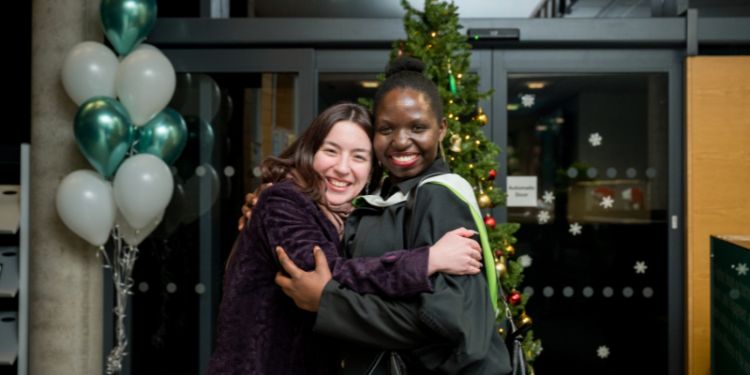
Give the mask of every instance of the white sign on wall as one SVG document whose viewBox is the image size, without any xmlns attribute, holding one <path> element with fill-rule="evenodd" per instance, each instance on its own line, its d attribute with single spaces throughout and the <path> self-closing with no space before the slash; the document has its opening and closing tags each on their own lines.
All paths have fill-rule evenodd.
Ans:
<svg viewBox="0 0 750 375">
<path fill-rule="evenodd" d="M 507 207 L 537 207 L 537 176 L 507 176 L 507 186 L 506 190 L 507 194 Z"/>
</svg>

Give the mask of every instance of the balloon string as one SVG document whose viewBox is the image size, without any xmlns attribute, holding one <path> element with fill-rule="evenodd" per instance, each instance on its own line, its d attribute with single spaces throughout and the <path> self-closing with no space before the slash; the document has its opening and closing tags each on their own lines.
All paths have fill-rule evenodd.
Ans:
<svg viewBox="0 0 750 375">
<path fill-rule="evenodd" d="M 132 156 L 138 153 L 136 149 L 137 144 L 139 143 L 139 139 L 135 139 L 131 144 L 128 150 L 127 155 L 128 156 Z"/>
<path fill-rule="evenodd" d="M 123 246 L 123 240 L 119 232 L 119 226 L 115 225 L 112 234 L 114 242 L 114 248 L 112 268 L 113 276 L 113 281 L 116 293 L 116 305 L 114 309 L 114 313 L 117 318 L 116 333 L 117 345 L 112 349 L 107 358 L 106 375 L 118 374 L 122 369 L 122 363 L 123 359 L 127 354 L 126 350 L 127 344 L 127 333 L 125 327 L 125 322 L 128 296 L 132 294 L 131 289 L 134 283 L 132 276 L 132 272 L 138 251 L 136 246 L 127 245 Z"/>
<path fill-rule="evenodd" d="M 108 255 L 104 247 L 105 246 L 100 246 L 97 253 L 97 257 L 102 256 L 104 264 L 103 263 L 103 268 L 107 269 L 111 268 L 111 263 Z"/>
</svg>

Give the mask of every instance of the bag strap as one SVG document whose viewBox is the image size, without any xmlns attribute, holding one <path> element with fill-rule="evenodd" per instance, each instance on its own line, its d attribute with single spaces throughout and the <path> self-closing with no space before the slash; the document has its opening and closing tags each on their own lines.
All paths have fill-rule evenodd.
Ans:
<svg viewBox="0 0 750 375">
<path fill-rule="evenodd" d="M 500 313 L 497 303 L 498 297 L 498 280 L 493 255 L 490 246 L 489 237 L 477 203 L 473 189 L 467 181 L 457 174 L 447 173 L 442 173 L 425 176 L 407 195 L 406 206 L 406 216 L 405 221 L 407 229 L 407 233 L 412 233 L 411 228 L 414 227 L 412 213 L 418 190 L 419 187 L 427 183 L 431 183 L 445 187 L 455 195 L 463 202 L 467 204 L 479 233 L 486 279 L 492 303 L 496 316 Z"/>
<path fill-rule="evenodd" d="M 467 181 L 457 174 L 441 174 L 426 177 L 410 191 L 406 198 L 407 215 L 410 215 L 416 200 L 417 188 L 427 183 L 431 183 L 445 187 L 455 195 L 469 207 L 476 226 L 479 232 L 486 278 L 496 318 L 499 314 L 498 301 L 503 304 L 506 319 L 510 329 L 505 339 L 507 347 L 511 356 L 511 361 L 513 369 L 513 374 L 526 375 L 526 358 L 522 347 L 523 335 L 529 329 L 528 325 L 518 329 L 513 320 L 511 311 L 496 272 L 494 257 L 490 245 L 489 237 L 472 187 Z M 408 226 L 414 218 L 408 217 Z"/>
</svg>

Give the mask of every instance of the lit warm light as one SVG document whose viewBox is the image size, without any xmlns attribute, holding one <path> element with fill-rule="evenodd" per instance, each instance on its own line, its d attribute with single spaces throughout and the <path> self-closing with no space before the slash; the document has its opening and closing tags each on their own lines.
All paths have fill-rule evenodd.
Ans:
<svg viewBox="0 0 750 375">
<path fill-rule="evenodd" d="M 526 84 L 528 88 L 534 90 L 543 89 L 546 85 L 547 84 L 546 82 L 538 81 L 530 81 L 532 82 L 527 82 Z"/>
<path fill-rule="evenodd" d="M 462 74 L 460 73 L 457 74 L 457 79 L 462 79 Z"/>
<path fill-rule="evenodd" d="M 379 87 L 380 83 L 377 81 L 372 81 L 364 80 L 366 81 L 361 81 L 360 83 L 363 88 L 371 89 Z"/>
<path fill-rule="evenodd" d="M 506 109 L 509 111 L 515 111 L 519 109 L 519 104 L 515 103 L 509 103 L 508 105 L 507 103 Z"/>
</svg>

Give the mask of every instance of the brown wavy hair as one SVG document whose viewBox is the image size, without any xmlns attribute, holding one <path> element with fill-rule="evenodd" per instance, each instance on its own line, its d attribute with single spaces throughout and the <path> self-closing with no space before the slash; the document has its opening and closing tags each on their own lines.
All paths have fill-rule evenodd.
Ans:
<svg viewBox="0 0 750 375">
<path fill-rule="evenodd" d="M 350 121 L 356 124 L 366 132 L 372 144 L 374 132 L 369 112 L 362 106 L 349 102 L 336 104 L 326 109 L 318 115 L 301 135 L 277 157 L 268 157 L 261 163 L 261 177 L 262 183 L 275 183 L 289 178 L 307 195 L 317 203 L 328 207 L 325 197 L 325 193 L 322 189 L 324 179 L 313 169 L 314 156 L 335 124 L 342 121 Z M 369 191 L 374 190 L 378 184 L 382 172 L 377 164 L 377 158 L 371 154 L 372 168 Z"/>
</svg>

